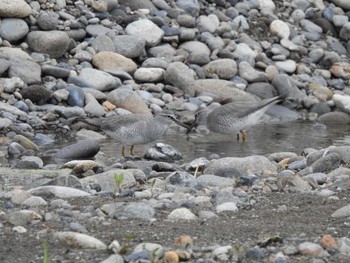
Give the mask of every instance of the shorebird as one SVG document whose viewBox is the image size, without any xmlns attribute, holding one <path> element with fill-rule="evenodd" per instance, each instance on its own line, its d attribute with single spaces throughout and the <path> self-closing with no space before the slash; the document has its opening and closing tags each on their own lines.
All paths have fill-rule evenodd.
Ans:
<svg viewBox="0 0 350 263">
<path fill-rule="evenodd" d="M 154 117 L 150 115 L 140 114 L 113 115 L 105 118 L 79 119 L 81 121 L 96 127 L 104 131 L 108 136 L 121 142 L 123 146 L 121 151 L 123 158 L 125 155 L 125 146 L 131 146 L 130 150 L 130 154 L 133 155 L 134 146 L 148 143 L 156 140 L 163 136 L 163 135 L 173 122 L 188 129 L 188 126 L 180 122 L 172 112 L 164 111 L 155 115 Z"/>
<path fill-rule="evenodd" d="M 245 130 L 251 126 L 257 123 L 267 110 L 271 106 L 283 100 L 284 98 L 280 96 L 271 98 L 258 101 L 231 102 L 218 107 L 208 114 L 206 122 L 207 128 L 211 131 L 224 134 L 237 134 L 237 140 L 239 140 L 239 131 L 242 135 L 242 141 L 245 142 L 247 136 Z"/>
</svg>

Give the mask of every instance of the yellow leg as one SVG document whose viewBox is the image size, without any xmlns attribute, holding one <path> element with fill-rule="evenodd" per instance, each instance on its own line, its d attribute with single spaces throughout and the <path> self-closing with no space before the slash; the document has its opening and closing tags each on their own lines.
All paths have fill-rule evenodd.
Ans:
<svg viewBox="0 0 350 263">
<path fill-rule="evenodd" d="M 241 130 L 242 138 L 242 142 L 246 142 L 247 135 L 245 131 Z"/>
<path fill-rule="evenodd" d="M 132 145 L 130 149 L 130 153 L 133 157 L 134 154 L 133 153 L 134 145 Z"/>
</svg>

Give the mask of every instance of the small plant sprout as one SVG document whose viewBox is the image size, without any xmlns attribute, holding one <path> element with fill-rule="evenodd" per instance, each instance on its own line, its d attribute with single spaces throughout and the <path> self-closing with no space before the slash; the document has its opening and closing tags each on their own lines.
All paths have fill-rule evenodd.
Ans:
<svg viewBox="0 0 350 263">
<path fill-rule="evenodd" d="M 43 263 L 49 263 L 48 254 L 47 242 L 45 238 L 43 242 Z"/>
<path fill-rule="evenodd" d="M 121 192 L 123 181 L 124 183 L 124 173 L 122 172 L 120 172 L 118 176 L 116 173 L 115 173 L 113 177 L 114 179 L 115 184 L 117 188 L 116 190 L 119 192 Z"/>
</svg>

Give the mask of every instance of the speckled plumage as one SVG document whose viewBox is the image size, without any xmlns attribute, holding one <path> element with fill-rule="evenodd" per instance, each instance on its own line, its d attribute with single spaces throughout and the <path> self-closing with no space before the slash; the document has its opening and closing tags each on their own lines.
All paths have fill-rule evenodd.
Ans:
<svg viewBox="0 0 350 263">
<path fill-rule="evenodd" d="M 241 102 L 232 102 L 221 106 L 215 109 L 207 115 L 207 125 L 208 129 L 214 132 L 225 134 L 233 134 L 244 130 L 257 123 L 260 118 L 262 117 L 269 107 L 277 103 L 283 99 L 280 97 L 274 97 L 274 98 L 257 101 Z"/>
<path fill-rule="evenodd" d="M 122 154 L 124 155 L 124 150 L 125 146 L 132 146 L 131 153 L 132 155 L 133 146 L 143 144 L 154 141 L 162 137 L 173 121 L 178 124 L 188 128 L 187 126 L 179 122 L 174 115 L 166 112 L 158 113 L 155 117 L 149 115 L 139 114 L 114 115 L 105 118 L 85 119 L 82 121 L 97 127 L 105 132 L 108 136 L 117 140 L 123 144 Z"/>
</svg>

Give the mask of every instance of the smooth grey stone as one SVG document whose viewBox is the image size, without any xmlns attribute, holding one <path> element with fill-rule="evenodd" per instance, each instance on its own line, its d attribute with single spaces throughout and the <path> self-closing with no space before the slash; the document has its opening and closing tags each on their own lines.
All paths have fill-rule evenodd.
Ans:
<svg viewBox="0 0 350 263">
<path fill-rule="evenodd" d="M 22 111 L 29 113 L 27 112 L 29 112 L 29 108 L 25 102 L 23 101 L 18 101 L 13 105 Z"/>
<path fill-rule="evenodd" d="M 198 184 L 199 184 L 205 187 L 221 187 L 219 188 L 231 187 L 233 186 L 233 182 L 232 178 L 225 178 L 221 176 L 218 176 L 210 174 L 204 174 L 200 176 L 197 179 Z"/>
<path fill-rule="evenodd" d="M 87 33 L 86 32 L 84 29 L 78 29 L 74 30 L 68 30 L 64 32 L 68 35 L 69 38 L 74 40 L 77 41 L 83 41 L 85 38 Z"/>
<path fill-rule="evenodd" d="M 79 87 L 73 86 L 71 86 L 66 89 L 69 91 L 69 95 L 67 101 L 68 105 L 73 106 L 84 107 L 85 105 L 85 94 L 83 90 Z"/>
<path fill-rule="evenodd" d="M 146 40 L 146 46 L 150 47 L 155 46 L 161 41 L 164 35 L 164 31 L 160 29 L 157 25 L 150 20 L 146 19 L 142 19 L 129 23 L 125 29 L 125 32 L 129 35 L 134 35 L 139 36 Z"/>
<path fill-rule="evenodd" d="M 311 173 L 313 174 L 309 174 L 305 177 L 308 178 L 309 178 L 313 180 L 318 184 L 323 184 L 327 182 L 328 176 L 324 173 Z"/>
<path fill-rule="evenodd" d="M 163 57 L 169 60 L 171 60 L 175 55 L 176 57 L 176 49 L 169 44 L 167 43 L 165 44 L 159 45 L 152 47 L 148 49 L 148 54 L 153 57 Z"/>
<path fill-rule="evenodd" d="M 83 140 L 76 143 L 75 143 L 62 148 L 55 155 L 55 159 L 58 160 L 71 160 L 87 158 L 91 158 L 95 156 L 99 151 L 100 149 L 100 144 L 97 142 L 93 140 Z"/>
<path fill-rule="evenodd" d="M 335 153 L 331 153 L 322 157 L 314 162 L 308 167 L 302 170 L 297 174 L 302 175 L 306 175 L 312 173 L 328 173 L 336 169 L 340 166 L 341 162 L 341 158 L 339 154 Z"/>
<path fill-rule="evenodd" d="M 276 89 L 277 90 L 279 95 L 286 96 L 289 98 L 299 101 L 302 101 L 306 96 L 305 94 L 301 92 L 289 76 L 285 74 L 279 74 L 278 76 L 273 79 L 272 84 Z"/>
<path fill-rule="evenodd" d="M 342 162 L 347 163 L 349 163 L 350 161 L 350 146 L 345 145 L 343 146 L 329 147 L 328 149 L 329 153 L 335 153 L 339 154 L 342 160 Z"/>
<path fill-rule="evenodd" d="M 200 5 L 198 2 L 191 0 L 179 0 L 176 2 L 178 7 L 184 10 L 185 10 L 186 13 L 194 17 L 197 17 L 199 13 L 200 9 Z"/>
<path fill-rule="evenodd" d="M 155 215 L 155 209 L 147 203 L 143 202 L 131 202 L 126 205 L 121 213 L 118 213 L 113 217 L 118 218 L 122 217 L 130 219 L 134 219 L 151 220 Z"/>
<path fill-rule="evenodd" d="M 347 205 L 338 209 L 334 212 L 333 213 L 331 216 L 337 218 L 343 217 L 347 217 L 350 216 L 350 205 Z"/>
<path fill-rule="evenodd" d="M 22 154 L 27 151 L 26 150 L 23 146 L 18 143 L 14 142 L 13 142 L 9 144 L 8 149 L 8 153 L 11 155 L 16 155 L 14 156 Z"/>
<path fill-rule="evenodd" d="M 340 55 L 333 51 L 325 51 L 324 55 L 319 63 L 322 66 L 326 68 L 330 68 L 334 63 L 339 62 L 342 60 Z"/>
<path fill-rule="evenodd" d="M 16 18 L 5 18 L 1 20 L 0 27 L 0 37 L 5 40 L 7 40 L 10 42 L 15 42 L 19 41 L 25 37 L 29 31 L 29 28 L 27 24 L 24 20 Z"/>
<path fill-rule="evenodd" d="M 13 59 L 12 58 L 10 67 L 8 73 L 9 77 L 18 77 L 21 79 L 28 85 L 39 83 L 41 82 L 41 67 L 36 63 L 35 62 L 23 59 Z"/>
<path fill-rule="evenodd" d="M 271 84 L 264 82 L 256 82 L 251 84 L 250 84 L 246 87 L 245 91 L 255 95 L 259 97 L 261 99 L 265 99 L 274 97 L 277 93 L 276 89 Z"/>
<path fill-rule="evenodd" d="M 92 47 L 96 52 L 97 53 L 104 51 L 116 52 L 115 51 L 115 49 L 114 44 L 111 38 L 105 35 L 99 35 L 92 41 L 91 45 Z"/>
<path fill-rule="evenodd" d="M 318 118 L 318 122 L 325 124 L 340 123 L 345 124 L 345 123 L 349 124 L 350 122 L 350 115 L 344 112 L 330 112 L 324 114 Z"/>
<path fill-rule="evenodd" d="M 69 46 L 69 41 L 70 41 L 68 36 L 65 32 L 61 31 L 33 31 L 28 34 L 26 40 L 30 48 L 36 52 L 42 53 L 46 53 L 52 58 L 60 58 L 67 50 Z"/>
<path fill-rule="evenodd" d="M 277 174 L 277 169 L 276 165 L 263 156 L 250 156 L 243 158 L 229 157 L 223 158 L 216 160 L 211 161 L 209 165 L 204 171 L 205 173 L 219 175 L 229 168 L 230 170 L 233 167 L 238 171 L 240 175 L 247 176 L 253 174 L 263 176 L 267 176 L 273 174 Z"/>
<path fill-rule="evenodd" d="M 37 18 L 37 23 L 38 25 L 41 29 L 46 31 L 51 30 L 56 30 L 58 25 L 59 17 L 59 16 L 57 13 L 53 12 L 40 12 L 39 16 Z"/>
<path fill-rule="evenodd" d="M 307 166 L 306 160 L 298 160 L 293 162 L 289 164 L 288 165 L 288 169 L 293 170 L 300 170 L 306 168 Z"/>
<path fill-rule="evenodd" d="M 72 78 L 68 79 L 69 84 L 70 83 L 75 82 L 79 82 L 79 80 L 83 80 L 80 84 L 72 83 L 78 85 L 76 86 L 94 88 L 101 91 L 107 91 L 117 87 L 120 85 L 120 80 L 107 73 L 103 71 L 91 68 L 83 68 L 80 72 L 79 76 L 78 77 L 74 79 Z M 83 85 L 86 83 L 88 85 Z"/>
<path fill-rule="evenodd" d="M 223 189 L 217 193 L 215 197 L 215 205 L 217 206 L 226 203 L 232 203 L 237 204 L 238 202 L 238 197 L 234 196 L 230 190 L 226 189 Z"/>
<path fill-rule="evenodd" d="M 43 168 L 44 163 L 43 162 L 39 157 L 33 156 L 24 156 L 19 160 L 20 161 L 16 163 L 15 168 L 20 169 L 39 169 Z"/>
<path fill-rule="evenodd" d="M 6 59 L 4 59 L 0 58 L 0 76 L 4 75 L 2 74 L 4 73 L 8 70 L 11 64 L 9 63 L 11 62 Z"/>
<path fill-rule="evenodd" d="M 84 88 L 84 86 L 82 89 L 85 93 L 89 93 L 93 95 L 97 100 L 102 100 L 102 101 L 106 100 L 106 96 L 107 96 L 106 94 L 98 90 L 91 88 L 86 88 L 88 87 Z"/>
<path fill-rule="evenodd" d="M 65 68 L 54 66 L 45 64 L 41 66 L 42 74 L 52 76 L 56 78 L 61 78 L 65 79 L 69 77 L 70 73 L 70 70 Z"/>
<path fill-rule="evenodd" d="M 114 36 L 113 40 L 115 51 L 116 52 L 129 58 L 135 58 L 140 56 L 144 56 L 146 52 L 145 49 L 146 40 L 143 38 L 139 36 L 135 35 L 121 35 L 119 36 Z"/>
<path fill-rule="evenodd" d="M 86 32 L 91 36 L 96 37 L 100 35 L 105 35 L 109 33 L 112 29 L 111 29 L 99 24 L 89 24 L 85 29 Z"/>
<path fill-rule="evenodd" d="M 347 22 L 341 29 L 339 33 L 340 38 L 346 41 L 350 40 L 350 22 Z"/>
<path fill-rule="evenodd" d="M 192 96 L 194 95 L 194 90 L 191 88 L 194 81 L 194 76 L 193 71 L 189 70 L 188 66 L 181 62 L 172 62 L 174 63 L 170 63 L 164 74 L 164 80 L 169 83 L 182 90 L 183 92 Z"/>
<path fill-rule="evenodd" d="M 79 223 L 75 222 L 70 222 L 68 226 L 68 230 L 71 231 L 77 232 L 80 233 L 86 233 L 84 234 L 88 233 L 88 230 L 84 226 Z"/>
<path fill-rule="evenodd" d="M 42 186 L 31 189 L 27 191 L 33 195 L 46 197 L 50 198 L 53 196 L 60 198 L 80 197 L 85 196 L 90 196 L 90 194 L 84 191 L 69 187 L 59 186 Z"/>
</svg>

